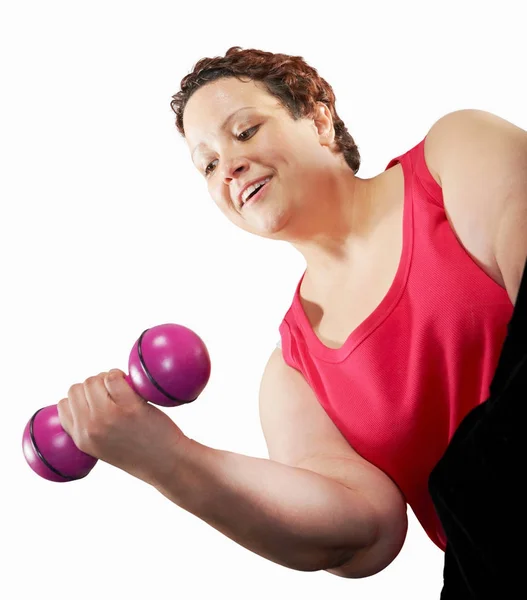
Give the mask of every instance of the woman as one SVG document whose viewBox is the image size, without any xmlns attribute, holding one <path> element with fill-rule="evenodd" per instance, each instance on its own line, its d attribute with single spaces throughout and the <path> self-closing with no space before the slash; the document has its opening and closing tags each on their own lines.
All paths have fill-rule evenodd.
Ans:
<svg viewBox="0 0 527 600">
<path fill-rule="evenodd" d="M 384 172 L 368 180 L 356 177 L 360 162 L 358 148 L 336 111 L 332 87 L 300 58 L 234 47 L 223 57 L 200 60 L 172 100 L 178 130 L 186 139 L 194 166 L 200 171 L 217 206 L 236 225 L 259 236 L 291 243 L 306 259 L 306 269 L 280 328 L 282 344 L 271 353 L 261 384 L 260 415 L 271 461 L 208 448 L 189 438 L 163 412 L 141 400 L 126 383 L 119 369 L 74 384 L 58 406 L 61 422 L 80 449 L 154 485 L 162 494 L 253 552 L 282 565 L 302 571 L 324 570 L 342 577 L 365 577 L 381 571 L 398 555 L 406 536 L 408 502 L 433 542 L 446 551 L 444 598 L 478 597 L 506 589 L 514 578 L 499 579 L 517 556 L 500 545 L 500 559 L 484 553 L 478 563 L 473 556 L 486 549 L 466 527 L 482 532 L 486 519 L 467 517 L 460 523 L 457 516 L 484 504 L 485 486 L 500 471 L 498 454 L 492 477 L 487 467 L 477 470 L 470 461 L 495 441 L 490 426 L 487 436 L 471 437 L 475 423 L 503 423 L 502 432 L 519 419 L 501 416 L 499 401 L 520 381 L 527 340 L 510 327 L 527 255 L 527 132 L 482 111 L 457 111 L 438 120 L 418 145 L 391 161 Z M 475 481 L 456 495 L 456 484 L 470 480 L 461 467 L 465 461 Z"/>
</svg>

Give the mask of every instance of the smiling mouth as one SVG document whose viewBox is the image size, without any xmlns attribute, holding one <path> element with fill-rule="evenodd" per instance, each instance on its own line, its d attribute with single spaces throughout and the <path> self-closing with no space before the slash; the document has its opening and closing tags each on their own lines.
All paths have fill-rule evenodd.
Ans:
<svg viewBox="0 0 527 600">
<path fill-rule="evenodd" d="M 262 185 L 251 193 L 243 203 L 242 203 L 241 208 L 242 210 L 245 206 L 245 205 L 250 203 L 252 199 L 259 195 L 267 186 L 271 181 L 272 179 L 272 175 L 267 182 L 263 185 Z"/>
</svg>

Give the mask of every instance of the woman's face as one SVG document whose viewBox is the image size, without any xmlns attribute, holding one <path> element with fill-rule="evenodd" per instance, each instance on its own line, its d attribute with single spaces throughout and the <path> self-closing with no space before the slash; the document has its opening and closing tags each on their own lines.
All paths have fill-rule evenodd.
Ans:
<svg viewBox="0 0 527 600">
<path fill-rule="evenodd" d="M 332 128 L 330 117 L 321 110 L 320 118 L 294 120 L 276 98 L 268 93 L 262 85 L 254 81 L 242 82 L 234 78 L 223 78 L 206 85 L 193 94 L 186 106 L 183 119 L 186 139 L 194 164 L 205 179 L 211 196 L 219 208 L 234 224 L 247 231 L 268 238 L 287 239 L 286 228 L 301 208 L 309 204 L 309 200 L 315 198 L 321 186 L 321 174 L 329 156 L 327 130 Z M 270 178 L 251 203 L 243 193 L 247 185 Z"/>
</svg>

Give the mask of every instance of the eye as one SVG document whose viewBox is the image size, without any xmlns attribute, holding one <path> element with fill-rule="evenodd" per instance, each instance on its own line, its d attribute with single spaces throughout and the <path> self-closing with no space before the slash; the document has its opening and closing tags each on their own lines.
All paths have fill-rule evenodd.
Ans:
<svg viewBox="0 0 527 600">
<path fill-rule="evenodd" d="M 250 136 L 251 138 L 253 133 L 255 133 L 258 128 L 258 126 L 254 126 L 244 131 L 237 136 L 240 141 L 244 141 L 250 138 Z M 252 133 L 249 136 L 245 137 L 245 134 L 249 134 L 247 133 Z"/>
<path fill-rule="evenodd" d="M 210 174 L 210 170 L 209 170 L 214 161 L 210 162 L 212 163 L 209 163 L 205 169 L 205 175 L 208 176 L 206 175 Z"/>
</svg>

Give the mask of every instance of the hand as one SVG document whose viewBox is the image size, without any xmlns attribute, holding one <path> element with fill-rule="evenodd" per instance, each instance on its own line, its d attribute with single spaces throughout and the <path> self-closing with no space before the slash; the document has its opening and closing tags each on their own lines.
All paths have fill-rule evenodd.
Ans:
<svg viewBox="0 0 527 600">
<path fill-rule="evenodd" d="M 124 373 L 118 369 L 114 369 L 109 372 L 103 372 L 96 376 L 87 378 L 84 383 L 72 385 L 68 391 L 68 397 L 60 400 L 57 406 L 61 425 L 81 451 L 115 466 L 156 487 L 160 479 L 166 480 L 174 466 L 176 444 L 187 439 L 179 428 L 165 413 L 136 394 L 132 387 L 126 382 Z"/>
</svg>

